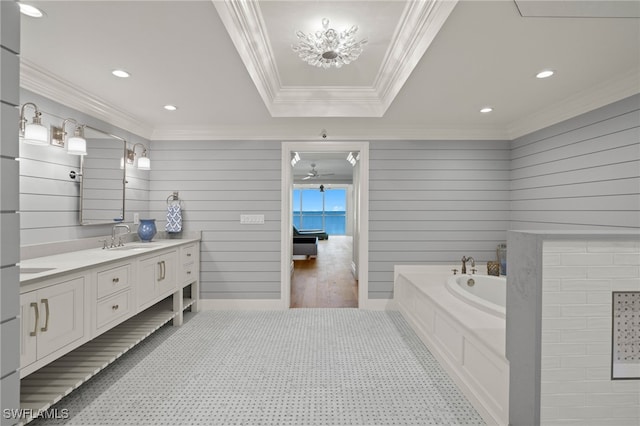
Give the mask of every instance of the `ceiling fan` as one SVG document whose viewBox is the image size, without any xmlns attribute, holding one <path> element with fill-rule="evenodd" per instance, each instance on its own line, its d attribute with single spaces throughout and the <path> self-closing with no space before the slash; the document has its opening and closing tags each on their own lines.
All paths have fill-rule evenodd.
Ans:
<svg viewBox="0 0 640 426">
<path fill-rule="evenodd" d="M 331 173 L 321 174 L 315 169 L 316 165 L 315 163 L 311 163 L 311 169 L 303 179 L 302 177 L 303 180 L 314 179 L 320 177 L 333 175 L 335 173 Z"/>
</svg>

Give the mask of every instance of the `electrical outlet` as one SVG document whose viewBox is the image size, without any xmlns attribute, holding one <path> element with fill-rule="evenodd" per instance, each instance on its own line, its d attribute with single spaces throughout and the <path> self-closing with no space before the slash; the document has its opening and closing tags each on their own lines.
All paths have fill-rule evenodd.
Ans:
<svg viewBox="0 0 640 426">
<path fill-rule="evenodd" d="M 133 224 L 139 224 L 140 222 L 139 213 L 134 213 L 133 216 Z"/>
</svg>

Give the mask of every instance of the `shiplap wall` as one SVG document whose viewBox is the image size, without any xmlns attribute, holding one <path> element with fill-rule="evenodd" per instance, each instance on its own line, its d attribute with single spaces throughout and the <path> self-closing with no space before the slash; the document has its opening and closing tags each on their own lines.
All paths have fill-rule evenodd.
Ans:
<svg viewBox="0 0 640 426">
<path fill-rule="evenodd" d="M 457 263 L 462 255 L 472 255 L 479 261 L 494 259 L 497 244 L 505 241 L 508 224 L 509 186 L 509 158 L 508 141 L 391 141 L 371 143 L 370 184 L 370 298 L 391 297 L 394 263 Z M 276 299 L 280 297 L 280 143 L 274 142 L 153 141 L 153 168 L 151 174 L 150 211 L 161 229 L 165 222 L 166 198 L 174 191 L 179 191 L 184 207 L 185 231 L 202 231 L 201 282 L 203 298 L 258 299 Z M 265 225 L 240 225 L 239 214 L 265 214 Z"/>
<path fill-rule="evenodd" d="M 509 218 L 509 141 L 373 141 L 370 145 L 369 280 L 369 298 L 392 298 L 394 264 L 460 264 L 461 256 L 473 256 L 476 261 L 484 262 L 495 259 L 497 245 L 505 241 Z"/>
<path fill-rule="evenodd" d="M 247 141 L 153 141 L 152 146 L 152 160 L 150 202 L 151 216 L 157 219 L 157 227 L 162 231 L 166 223 L 166 200 L 174 191 L 178 191 L 183 204 L 184 231 L 201 231 L 201 297 L 207 299 L 280 299 L 280 285 L 281 157 L 281 146 L 280 142 Z M 240 214 L 262 214 L 266 217 L 264 225 L 252 225 L 240 224 Z"/>
<path fill-rule="evenodd" d="M 111 231 L 111 225 L 100 225 L 80 226 L 79 221 L 79 180 L 69 178 L 69 171 L 79 172 L 81 157 L 67 154 L 64 149 L 51 146 L 44 147 L 20 143 L 20 197 L 21 245 L 27 245 L 108 235 Z M 64 118 L 72 118 L 83 124 L 87 124 L 108 133 L 114 134 L 126 139 L 130 147 L 139 141 L 149 147 L 148 141 L 87 115 L 25 90 L 20 91 L 20 103 L 34 102 L 43 113 L 43 124 L 48 127 L 52 124 L 59 127 Z M 125 194 L 126 211 L 125 216 L 125 223 L 132 224 L 133 212 L 139 212 L 142 217 L 148 216 L 148 203 L 149 171 L 143 171 L 130 167 L 127 171 L 127 184 Z M 32 115 L 33 109 L 28 107 L 27 112 Z M 71 132 L 71 124 L 66 130 Z M 142 151 L 138 148 L 138 155 Z"/>
<path fill-rule="evenodd" d="M 640 95 L 637 95 L 514 140 L 511 151 L 511 229 L 525 230 L 546 229 L 580 230 L 595 229 L 640 229 Z"/>
</svg>

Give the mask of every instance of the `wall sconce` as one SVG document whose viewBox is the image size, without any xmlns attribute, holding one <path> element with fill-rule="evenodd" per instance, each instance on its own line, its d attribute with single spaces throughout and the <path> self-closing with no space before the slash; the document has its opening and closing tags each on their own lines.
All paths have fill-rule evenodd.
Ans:
<svg viewBox="0 0 640 426">
<path fill-rule="evenodd" d="M 74 131 L 74 135 L 67 139 L 67 153 L 74 155 L 87 155 L 86 144 L 86 140 L 84 137 L 84 125 L 79 125 L 76 120 L 68 118 L 64 120 L 60 128 L 52 126 L 52 139 L 51 144 L 60 147 L 64 147 L 65 143 L 65 137 L 67 133 L 65 129 L 67 122 L 71 122 L 75 123 Z"/>
<path fill-rule="evenodd" d="M 126 149 L 126 159 L 124 158 L 121 159 L 121 168 L 124 168 L 125 159 L 127 164 L 134 164 L 136 154 L 135 151 L 136 146 L 142 146 L 142 151 L 141 155 L 138 159 L 137 168 L 141 170 L 150 170 L 150 159 L 148 156 L 147 148 L 141 143 L 135 143 L 131 149 Z"/>
<path fill-rule="evenodd" d="M 41 124 L 41 116 L 42 114 L 34 103 L 28 102 L 21 107 L 20 116 L 20 136 L 25 143 L 37 145 L 49 145 L 48 129 L 45 126 Z M 24 110 L 27 105 L 31 105 L 36 110 L 31 124 L 28 121 L 24 116 Z"/>
</svg>

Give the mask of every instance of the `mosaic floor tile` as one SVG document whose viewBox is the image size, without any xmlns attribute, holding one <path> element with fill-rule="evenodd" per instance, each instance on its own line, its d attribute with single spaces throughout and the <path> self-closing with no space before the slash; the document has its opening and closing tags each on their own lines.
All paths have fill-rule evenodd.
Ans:
<svg viewBox="0 0 640 426">
<path fill-rule="evenodd" d="M 38 419 L 30 425 L 265 425 L 479 425 L 485 423 L 398 313 L 341 309 L 293 309 L 286 311 L 243 312 L 239 311 L 187 313 L 183 327 L 165 326 L 52 408 L 69 409 L 70 418 L 53 420 Z"/>
</svg>

